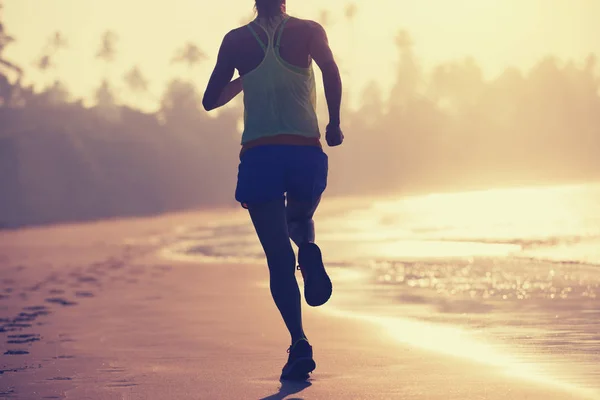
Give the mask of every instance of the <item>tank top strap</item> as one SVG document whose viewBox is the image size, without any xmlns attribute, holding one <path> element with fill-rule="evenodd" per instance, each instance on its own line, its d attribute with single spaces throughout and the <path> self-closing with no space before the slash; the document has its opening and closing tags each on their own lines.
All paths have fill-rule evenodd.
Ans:
<svg viewBox="0 0 600 400">
<path fill-rule="evenodd" d="M 247 25 L 248 28 L 257 41 L 260 45 L 264 52 L 265 51 L 266 51 L 268 47 L 262 40 L 259 35 L 252 26 L 254 24 L 261 26 L 252 21 L 251 23 Z"/>
<path fill-rule="evenodd" d="M 291 16 L 286 16 L 280 24 L 276 31 L 275 32 L 277 35 L 275 43 L 275 47 L 280 47 L 280 44 L 283 32 L 285 28 L 286 23 L 289 21 L 290 17 Z"/>
<path fill-rule="evenodd" d="M 285 25 L 291 16 L 287 15 L 282 18 L 276 26 L 270 26 L 266 27 L 260 24 L 258 20 L 255 20 L 248 24 L 247 27 L 258 42 L 263 50 L 267 51 L 268 49 L 272 49 L 276 47 L 279 47 L 281 38 Z M 267 37 L 268 41 L 266 44 L 261 38 L 255 27 L 257 27 L 264 31 Z"/>
</svg>

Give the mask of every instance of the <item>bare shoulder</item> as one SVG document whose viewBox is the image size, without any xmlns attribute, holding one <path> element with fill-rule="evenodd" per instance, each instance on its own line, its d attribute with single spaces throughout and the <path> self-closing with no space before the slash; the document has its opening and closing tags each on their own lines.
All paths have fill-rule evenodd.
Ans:
<svg viewBox="0 0 600 400">
<path fill-rule="evenodd" d="M 225 54 L 231 55 L 231 54 L 236 52 L 238 47 L 238 43 L 243 39 L 244 31 L 244 27 L 240 27 L 231 30 L 224 35 L 221 46 L 221 51 Z"/>
<path fill-rule="evenodd" d="M 224 40 L 223 38 L 224 43 L 232 43 L 240 39 L 241 36 L 242 38 L 245 32 L 246 34 L 247 26 L 240 26 L 242 27 L 235 28 L 231 30 L 225 35 Z"/>
<path fill-rule="evenodd" d="M 322 25 L 317 22 L 313 20 L 303 19 L 292 17 L 291 17 L 288 23 L 289 25 L 303 28 L 304 29 L 311 32 L 311 33 L 315 31 L 324 31 L 324 29 Z"/>
<path fill-rule="evenodd" d="M 327 35 L 322 25 L 314 20 L 302 19 L 292 17 L 288 23 L 289 26 L 296 30 L 296 32 L 301 32 L 306 39 L 311 42 L 315 40 L 327 42 Z"/>
</svg>

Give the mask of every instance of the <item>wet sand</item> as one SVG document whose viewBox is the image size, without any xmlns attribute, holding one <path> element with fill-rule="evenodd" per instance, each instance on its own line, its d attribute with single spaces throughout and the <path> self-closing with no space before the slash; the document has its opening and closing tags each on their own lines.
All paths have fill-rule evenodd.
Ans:
<svg viewBox="0 0 600 400">
<path fill-rule="evenodd" d="M 177 228 L 185 224 L 215 219 L 212 213 L 190 213 L 151 218 L 7 231 L 0 234 L 0 398 L 19 399 L 427 399 L 581 399 L 585 394 L 503 374 L 501 369 L 395 340 L 377 324 L 340 313 L 305 308 L 305 327 L 315 351 L 317 369 L 307 383 L 280 383 L 278 379 L 290 341 L 266 285 L 266 268 L 254 265 L 199 264 L 161 258 L 160 250 L 173 242 Z"/>
</svg>

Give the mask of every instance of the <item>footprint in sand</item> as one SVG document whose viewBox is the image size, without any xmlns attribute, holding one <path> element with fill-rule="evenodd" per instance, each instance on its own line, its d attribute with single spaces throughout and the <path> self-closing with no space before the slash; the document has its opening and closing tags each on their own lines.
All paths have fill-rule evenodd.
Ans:
<svg viewBox="0 0 600 400">
<path fill-rule="evenodd" d="M 14 372 L 18 372 L 23 371 L 29 368 L 27 367 L 22 367 L 18 368 L 6 369 L 0 370 L 0 375 L 2 375 L 5 373 Z M 0 396 L 2 393 L 3 392 L 0 392 Z"/>
<path fill-rule="evenodd" d="M 29 328 L 33 325 L 30 324 L 14 323 L 10 323 L 0 327 L 0 332 L 12 332 L 18 330 Z"/>
<path fill-rule="evenodd" d="M 111 368 L 97 370 L 99 371 L 97 372 L 106 373 L 124 373 L 125 371 L 125 369 L 117 367 L 109 367 Z"/>
<path fill-rule="evenodd" d="M 94 293 L 87 291 L 77 291 L 75 294 L 76 297 L 81 298 L 90 298 L 95 296 Z"/>
<path fill-rule="evenodd" d="M 125 380 L 117 380 L 110 383 L 105 386 L 109 387 L 114 388 L 118 388 L 133 387 L 138 385 L 130 381 L 123 379 Z"/>
<path fill-rule="evenodd" d="M 8 335 L 8 339 L 10 339 L 6 342 L 9 344 L 23 344 L 32 343 L 38 341 L 40 341 L 40 335 L 34 334 L 23 334 L 21 335 Z"/>
<path fill-rule="evenodd" d="M 78 276 L 77 281 L 81 283 L 85 283 L 97 285 L 99 284 L 97 279 L 95 277 L 91 276 Z"/>
<path fill-rule="evenodd" d="M 28 290 L 32 292 L 39 291 L 46 283 L 47 285 L 47 280 L 42 280 L 44 281 L 39 282 L 27 289 L 25 290 Z"/>
<path fill-rule="evenodd" d="M 53 359 L 74 359 L 75 357 L 76 356 L 63 355 L 59 356 L 53 357 Z"/>
<path fill-rule="evenodd" d="M 19 313 L 16 317 L 9 321 L 13 324 L 17 324 L 25 322 L 32 322 L 40 316 L 45 316 L 50 314 L 50 311 L 44 306 L 32 306 L 28 307 L 23 308 L 24 311 Z"/>
<path fill-rule="evenodd" d="M 55 298 L 48 298 L 44 300 L 49 303 L 58 304 L 64 306 L 73 306 L 79 304 L 76 302 L 70 301 L 63 298 L 57 297 Z"/>
<path fill-rule="evenodd" d="M 46 315 L 50 312 L 46 311 L 48 310 L 46 306 L 40 305 L 42 306 L 29 306 L 22 308 L 27 311 L 41 312 L 45 312 L 45 314 L 40 314 L 42 315 Z"/>
<path fill-rule="evenodd" d="M 45 309 L 40 309 L 42 310 L 37 310 L 30 312 L 22 312 L 17 315 L 12 321 L 14 323 L 31 322 L 35 320 L 40 316 L 50 315 L 49 311 Z"/>
<path fill-rule="evenodd" d="M 2 396 L 8 398 L 10 396 L 11 398 L 14 393 L 15 395 L 15 390 L 12 388 L 10 388 L 5 391 L 0 391 L 0 396 Z"/>
<path fill-rule="evenodd" d="M 75 339 L 68 337 L 64 335 L 59 335 L 59 341 L 60 343 L 75 342 Z"/>
<path fill-rule="evenodd" d="M 29 352 L 25 350 L 8 350 L 3 354 L 6 355 L 25 355 L 29 354 Z"/>
<path fill-rule="evenodd" d="M 87 273 L 93 274 L 97 275 L 102 276 L 106 275 L 106 271 L 104 271 L 101 267 L 93 266 L 89 266 L 91 267 L 87 268 Z"/>
<path fill-rule="evenodd" d="M 112 269 L 122 269 L 125 265 L 125 263 L 121 261 L 114 261 L 110 263 L 109 266 Z"/>
<path fill-rule="evenodd" d="M 156 265 L 152 267 L 153 273 L 152 271 L 151 277 L 155 278 L 159 278 L 163 276 L 168 272 L 172 270 L 172 266 L 162 265 Z"/>
<path fill-rule="evenodd" d="M 136 276 L 143 275 L 145 272 L 146 271 L 142 268 L 134 268 L 130 270 L 129 269 L 128 274 Z"/>
</svg>

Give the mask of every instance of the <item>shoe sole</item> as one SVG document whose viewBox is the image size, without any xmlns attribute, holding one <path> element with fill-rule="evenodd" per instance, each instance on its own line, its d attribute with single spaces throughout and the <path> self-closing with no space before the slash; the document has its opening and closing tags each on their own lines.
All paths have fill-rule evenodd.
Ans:
<svg viewBox="0 0 600 400">
<path fill-rule="evenodd" d="M 322 255 L 320 249 L 316 244 L 310 243 L 303 246 L 299 253 L 298 261 L 301 267 L 305 269 L 305 274 L 304 293 L 306 301 L 310 306 L 315 307 L 323 305 L 328 301 L 332 294 L 332 283 L 325 269 L 322 259 Z"/>
<path fill-rule="evenodd" d="M 287 373 L 281 375 L 280 379 L 285 380 L 296 380 L 294 381 L 303 380 L 307 380 L 311 372 L 315 370 L 316 366 L 315 361 L 311 358 L 300 358 L 292 363 L 289 367 Z"/>
</svg>

